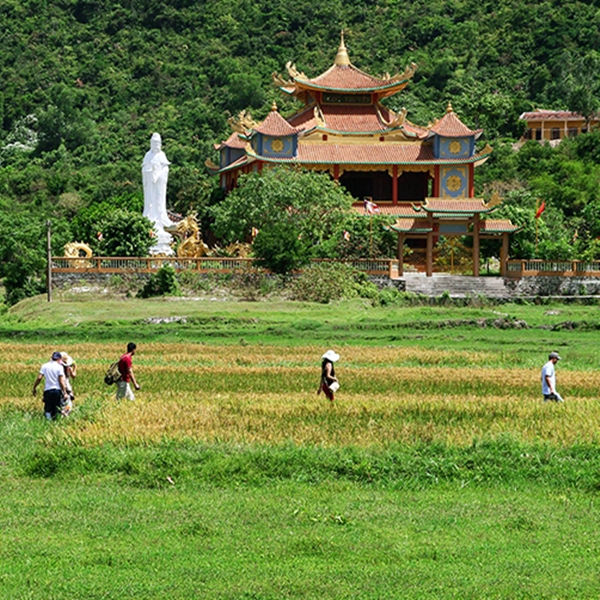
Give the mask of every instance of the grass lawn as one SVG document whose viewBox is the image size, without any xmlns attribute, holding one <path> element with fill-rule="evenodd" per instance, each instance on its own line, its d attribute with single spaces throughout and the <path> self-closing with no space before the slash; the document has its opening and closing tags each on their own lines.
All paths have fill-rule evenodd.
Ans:
<svg viewBox="0 0 600 600">
<path fill-rule="evenodd" d="M 47 305 L 41 297 L 21 303 L 0 318 L 0 368 L 4 383 L 0 398 L 0 439 L 4 452 L 0 465 L 3 507 L 0 517 L 0 598 L 218 598 L 237 599 L 314 598 L 596 598 L 599 580 L 600 382 L 597 354 L 600 325 L 597 306 L 527 306 L 374 308 L 359 301 L 327 305 L 152 300 L 100 301 L 81 298 Z M 47 424 L 41 417 L 41 401 L 29 395 L 36 371 L 54 349 L 67 350 L 78 363 L 76 410 L 69 419 Z M 142 387 L 135 402 L 116 402 L 101 375 L 131 338 L 140 345 L 133 364 Z M 343 356 L 336 367 L 342 386 L 333 406 L 316 393 L 320 356 L 330 346 Z M 550 349 L 559 349 L 558 388 L 568 401 L 563 405 L 541 403 L 539 371 Z M 529 328 L 500 328 L 524 320 Z"/>
</svg>

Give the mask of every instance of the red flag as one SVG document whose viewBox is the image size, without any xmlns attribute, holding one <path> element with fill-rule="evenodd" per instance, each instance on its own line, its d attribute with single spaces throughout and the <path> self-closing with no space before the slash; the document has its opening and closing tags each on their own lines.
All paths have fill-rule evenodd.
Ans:
<svg viewBox="0 0 600 600">
<path fill-rule="evenodd" d="M 537 219 L 541 216 L 545 209 L 545 201 L 542 201 L 542 202 L 537 211 L 535 215 L 536 220 Z"/>
<path fill-rule="evenodd" d="M 368 214 L 372 214 L 379 213 L 380 211 L 379 207 L 373 202 L 365 198 L 364 201 L 364 206 L 365 210 Z"/>
</svg>

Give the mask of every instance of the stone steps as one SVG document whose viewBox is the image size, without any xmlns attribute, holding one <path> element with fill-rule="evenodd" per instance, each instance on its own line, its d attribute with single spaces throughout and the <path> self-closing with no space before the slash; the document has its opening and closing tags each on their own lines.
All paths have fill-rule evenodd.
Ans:
<svg viewBox="0 0 600 600">
<path fill-rule="evenodd" d="M 452 298 L 460 298 L 481 296 L 491 298 L 509 298 L 513 296 L 511 289 L 505 283 L 504 277 L 481 277 L 463 276 L 435 273 L 431 278 L 419 273 L 406 273 L 403 277 L 406 292 L 432 297 L 437 297 L 447 293 Z"/>
</svg>

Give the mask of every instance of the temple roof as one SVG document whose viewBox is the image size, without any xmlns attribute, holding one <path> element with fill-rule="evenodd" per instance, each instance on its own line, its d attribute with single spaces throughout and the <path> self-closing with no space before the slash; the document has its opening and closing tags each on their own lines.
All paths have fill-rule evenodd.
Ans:
<svg viewBox="0 0 600 600">
<path fill-rule="evenodd" d="M 214 144 L 214 148 L 217 150 L 220 150 L 224 147 L 234 148 L 239 149 L 244 149 L 246 145 L 246 142 L 240 139 L 238 133 L 234 131 L 225 141 L 218 144 Z"/>
<path fill-rule="evenodd" d="M 328 70 L 314 78 L 307 77 L 303 72 L 299 72 L 290 61 L 286 65 L 288 73 L 292 80 L 288 82 L 274 72 L 273 77 L 274 81 L 285 93 L 296 94 L 308 89 L 353 93 L 379 92 L 380 97 L 392 95 L 406 86 L 416 70 L 416 65 L 413 63 L 401 73 L 391 76 L 387 74 L 381 77 L 376 77 L 362 71 L 353 65 L 350 60 L 344 42 L 343 32 L 341 42 L 336 55 L 334 63 Z"/>
<path fill-rule="evenodd" d="M 496 207 L 487 206 L 482 198 L 452 198 L 440 197 L 438 198 L 426 198 L 424 205 L 414 207 L 416 211 L 424 211 L 428 213 L 434 213 L 437 215 L 442 215 L 446 214 L 455 216 L 459 215 L 479 213 L 488 213 Z"/>
<path fill-rule="evenodd" d="M 295 134 L 303 130 L 303 127 L 294 127 L 285 119 L 278 112 L 276 104 L 273 103 L 271 110 L 267 117 L 258 125 L 253 128 L 252 130 L 265 135 L 274 136 L 287 136 Z"/>
<path fill-rule="evenodd" d="M 453 111 L 451 104 L 448 104 L 447 110 L 445 115 L 430 128 L 431 132 L 444 137 L 462 137 L 475 136 L 477 139 L 481 134 L 483 129 L 476 130 L 472 130 L 462 123 Z"/>
<path fill-rule="evenodd" d="M 400 232 L 407 233 L 405 232 L 420 233 L 428 233 L 434 229 L 432 227 L 427 225 L 427 222 L 421 219 L 407 218 L 409 219 L 398 219 L 394 224 L 390 226 L 390 229 Z"/>
<path fill-rule="evenodd" d="M 403 143 L 371 143 L 359 144 L 355 143 L 341 144 L 329 142 L 311 143 L 299 144 L 296 156 L 291 158 L 277 158 L 252 155 L 266 162 L 286 163 L 323 164 L 368 164 L 391 165 L 415 164 L 430 165 L 442 164 L 449 165 L 475 163 L 485 159 L 489 154 L 476 154 L 467 159 L 461 158 L 436 159 L 433 154 L 433 150 L 430 145 L 417 144 L 409 142 Z"/>
<path fill-rule="evenodd" d="M 522 228 L 513 224 L 510 220 L 506 219 L 487 219 L 480 222 L 480 231 L 483 233 L 514 233 Z"/>
</svg>

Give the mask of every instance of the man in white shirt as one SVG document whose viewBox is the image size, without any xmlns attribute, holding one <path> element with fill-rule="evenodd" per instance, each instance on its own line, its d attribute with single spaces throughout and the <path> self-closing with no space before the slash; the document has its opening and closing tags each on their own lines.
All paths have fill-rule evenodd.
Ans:
<svg viewBox="0 0 600 600">
<path fill-rule="evenodd" d="M 543 367 L 541 373 L 542 393 L 545 401 L 565 402 L 556 389 L 556 385 L 555 364 L 561 359 L 557 352 L 551 352 L 548 357 L 548 361 Z"/>
<path fill-rule="evenodd" d="M 50 361 L 42 365 L 39 373 L 34 383 L 32 393 L 35 396 L 39 384 L 43 377 L 45 381 L 43 398 L 45 415 L 48 420 L 54 420 L 60 412 L 63 399 L 67 399 L 67 391 L 65 385 L 65 376 L 60 352 L 54 352 Z"/>
</svg>

